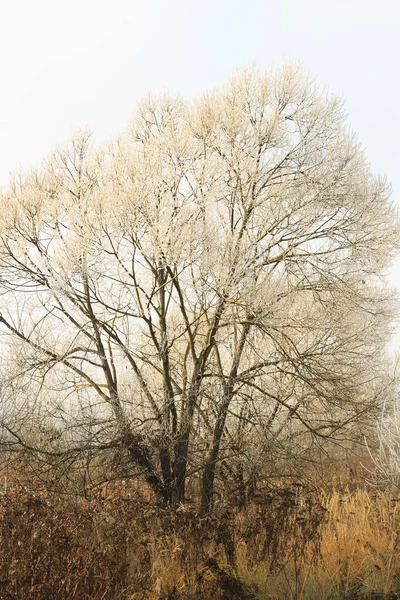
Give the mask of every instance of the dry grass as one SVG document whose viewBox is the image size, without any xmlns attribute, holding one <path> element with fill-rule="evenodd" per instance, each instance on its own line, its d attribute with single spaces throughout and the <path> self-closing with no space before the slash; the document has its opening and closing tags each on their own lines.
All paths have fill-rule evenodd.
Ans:
<svg viewBox="0 0 400 600">
<path fill-rule="evenodd" d="M 95 496 L 91 502 L 55 497 L 40 489 L 31 490 L 15 486 L 0 498 L 0 598 L 6 600 L 147 600 L 240 600 L 246 598 L 264 600 L 355 600 L 359 598 L 397 598 L 400 590 L 400 500 L 384 493 L 373 494 L 363 491 L 315 495 L 298 488 L 266 494 L 243 510 L 231 509 L 209 518 L 201 518 L 195 512 L 186 510 L 176 513 L 161 510 L 145 502 L 128 486 L 116 486 L 112 494 Z"/>
<path fill-rule="evenodd" d="M 277 599 L 322 600 L 369 598 L 397 598 L 400 593 L 400 499 L 384 493 L 369 493 L 365 491 L 343 493 L 335 492 L 328 497 L 321 494 L 320 501 L 326 510 L 326 518 L 318 528 L 316 535 L 304 546 L 295 544 L 302 534 L 293 523 L 292 539 L 287 538 L 286 552 L 281 553 L 278 567 L 274 568 L 269 557 L 252 568 L 248 565 L 246 545 L 242 543 L 238 556 L 239 572 L 246 581 L 255 585 L 261 598 Z"/>
</svg>

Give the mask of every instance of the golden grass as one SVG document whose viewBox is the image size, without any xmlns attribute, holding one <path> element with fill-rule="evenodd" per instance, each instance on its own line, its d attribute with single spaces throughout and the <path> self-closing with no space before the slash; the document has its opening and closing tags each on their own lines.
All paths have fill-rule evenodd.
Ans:
<svg viewBox="0 0 400 600">
<path fill-rule="evenodd" d="M 241 543 L 238 548 L 238 558 L 239 572 L 246 581 L 257 589 L 260 598 L 270 599 L 321 600 L 391 597 L 397 597 L 400 592 L 400 499 L 384 493 L 373 493 L 365 491 L 343 493 L 335 492 L 328 497 L 321 493 L 320 502 L 326 509 L 326 518 L 313 539 L 302 548 L 300 542 L 296 547 L 296 537 L 301 534 L 293 522 L 292 539 L 287 539 L 287 553 L 281 554 L 279 567 L 275 570 L 269 558 L 250 569 L 246 557 L 246 544 Z"/>
<path fill-rule="evenodd" d="M 269 493 L 241 510 L 231 509 L 212 517 L 202 518 L 193 511 L 172 512 L 162 510 L 136 499 L 130 489 L 116 487 L 113 495 L 106 499 L 99 497 L 91 502 L 62 500 L 49 496 L 45 490 L 14 489 L 0 499 L 0 599 L 41 600 L 46 596 L 67 600 L 239 600 L 245 599 L 274 600 L 344 600 L 398 598 L 400 594 L 400 499 L 383 492 L 360 491 L 325 494 L 306 493 L 301 487 Z"/>
</svg>

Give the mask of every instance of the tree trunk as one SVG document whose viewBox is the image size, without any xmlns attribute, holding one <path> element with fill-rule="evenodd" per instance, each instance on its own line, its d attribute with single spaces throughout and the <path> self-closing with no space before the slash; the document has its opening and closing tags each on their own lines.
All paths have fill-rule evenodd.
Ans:
<svg viewBox="0 0 400 600">
<path fill-rule="evenodd" d="M 165 491 L 164 495 L 165 497 L 165 506 L 171 506 L 173 501 L 172 492 L 172 483 L 171 462 L 168 448 L 162 447 L 159 454 L 160 456 L 160 462 L 162 477 L 164 485 Z"/>
<path fill-rule="evenodd" d="M 201 510 L 204 515 L 211 512 L 213 505 L 214 485 L 216 465 L 220 448 L 221 441 L 226 419 L 226 412 L 229 405 L 230 398 L 225 397 L 224 401 L 219 413 L 214 429 L 212 444 L 204 467 L 202 479 L 201 504 Z"/>
<path fill-rule="evenodd" d="M 155 470 L 150 456 L 147 450 L 131 432 L 127 432 L 124 438 L 124 444 L 128 451 L 131 458 L 140 468 L 147 483 L 154 492 L 159 500 L 162 502 L 163 506 L 167 506 L 169 499 L 168 489 Z"/>
<path fill-rule="evenodd" d="M 175 507 L 181 504 L 185 501 L 186 474 L 188 458 L 189 436 L 189 431 L 185 431 L 175 445 L 174 452 L 174 475 L 173 498 L 173 504 Z"/>
<path fill-rule="evenodd" d="M 212 510 L 213 502 L 215 473 L 222 437 L 225 425 L 227 412 L 234 393 L 234 384 L 238 371 L 240 361 L 250 327 L 250 321 L 244 326 L 233 361 L 229 376 L 225 385 L 223 397 L 219 410 L 214 429 L 211 448 L 205 463 L 202 480 L 202 488 L 201 509 L 204 514 L 208 513 Z M 254 317 L 249 317 L 252 321 Z"/>
</svg>

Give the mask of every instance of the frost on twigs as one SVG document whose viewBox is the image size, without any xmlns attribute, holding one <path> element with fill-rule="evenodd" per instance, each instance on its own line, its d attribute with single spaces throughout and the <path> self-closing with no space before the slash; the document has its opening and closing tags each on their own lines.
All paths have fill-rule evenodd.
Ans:
<svg viewBox="0 0 400 600">
<path fill-rule="evenodd" d="M 268 73 L 252 68 L 237 72 L 228 83 L 191 101 L 172 96 L 150 96 L 141 103 L 124 133 L 98 149 L 88 131 L 80 131 L 64 146 L 57 148 L 38 170 L 15 177 L 0 200 L 0 333 L 10 348 L 25 347 L 28 358 L 19 375 L 12 366 L 12 381 L 35 382 L 34 395 L 22 394 L 24 401 L 8 404 L 2 419 L 11 422 L 6 438 L 27 451 L 42 451 L 26 443 L 17 422 L 21 403 L 28 409 L 33 400 L 57 427 L 65 447 L 88 453 L 111 452 L 115 466 L 119 457 L 135 476 L 140 475 L 166 506 L 184 502 L 188 477 L 193 489 L 201 489 L 203 510 L 210 510 L 215 493 L 224 498 L 224 485 L 242 495 L 258 478 L 291 461 L 307 460 L 328 441 L 356 437 L 381 397 L 381 380 L 385 343 L 391 332 L 395 298 L 384 283 L 384 273 L 398 251 L 398 220 L 384 179 L 374 177 L 356 138 L 347 125 L 341 100 L 324 91 L 296 66 L 288 65 Z"/>
</svg>

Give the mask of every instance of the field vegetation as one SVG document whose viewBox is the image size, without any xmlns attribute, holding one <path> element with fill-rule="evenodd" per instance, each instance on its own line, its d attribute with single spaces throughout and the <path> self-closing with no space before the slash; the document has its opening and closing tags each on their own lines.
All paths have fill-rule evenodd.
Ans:
<svg viewBox="0 0 400 600">
<path fill-rule="evenodd" d="M 208 600 L 227 599 L 291 600 L 396 599 L 400 593 L 400 498 L 388 492 L 363 488 L 360 481 L 349 480 L 338 489 L 317 489 L 298 484 L 262 490 L 241 506 L 227 502 L 211 515 L 203 516 L 189 505 L 177 511 L 162 508 L 134 481 L 117 482 L 86 490 L 86 496 L 49 491 L 41 482 L 28 484 L 5 478 L 0 501 L 0 597 L 5 600 L 40 600 L 51 598 L 62 600 Z"/>
</svg>

